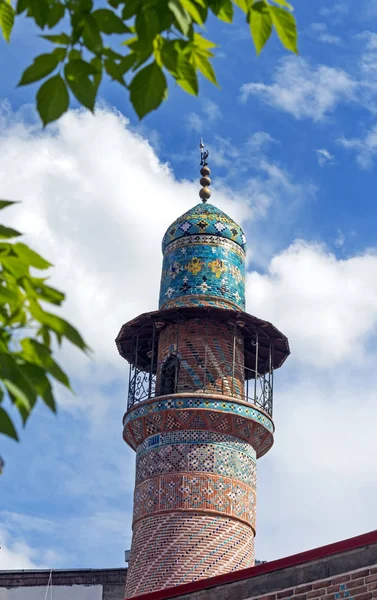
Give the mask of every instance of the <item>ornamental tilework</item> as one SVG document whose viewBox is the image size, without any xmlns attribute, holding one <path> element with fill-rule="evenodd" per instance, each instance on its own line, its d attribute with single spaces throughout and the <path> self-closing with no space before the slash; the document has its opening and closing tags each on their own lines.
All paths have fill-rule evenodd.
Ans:
<svg viewBox="0 0 377 600">
<path fill-rule="evenodd" d="M 147 516 L 166 511 L 189 510 L 220 513 L 244 521 L 255 529 L 255 515 L 256 511 L 255 492 L 251 487 L 234 478 L 203 473 L 167 474 L 151 478 L 135 487 L 133 523 Z"/>
<path fill-rule="evenodd" d="M 261 424 L 270 432 L 274 431 L 273 423 L 271 419 L 256 408 L 250 405 L 241 404 L 234 400 L 217 400 L 201 396 L 195 397 L 178 397 L 172 396 L 166 399 L 149 402 L 141 403 L 127 413 L 124 422 L 125 426 L 129 422 L 139 417 L 152 413 L 169 409 L 204 409 L 229 413 L 238 415 L 240 417 L 246 417 Z M 241 426 L 243 421 L 239 420 L 237 423 Z"/>
<path fill-rule="evenodd" d="M 172 251 L 165 253 L 162 268 L 159 308 L 174 307 L 174 300 L 181 305 L 192 305 L 191 298 L 202 300 L 206 302 L 212 300 L 216 306 L 219 299 L 222 308 L 226 304 L 228 308 L 245 310 L 245 256 L 234 248 L 236 246 L 229 240 L 222 240 L 222 245 L 203 243 L 199 239 L 198 243 L 187 245 L 184 255 L 181 248 L 176 248 Z"/>
<path fill-rule="evenodd" d="M 217 236 L 230 239 L 236 243 L 244 250 L 246 249 L 246 238 L 241 228 L 227 215 L 215 206 L 209 203 L 200 203 L 182 215 L 172 223 L 165 233 L 162 243 L 163 252 L 169 244 L 176 240 L 185 236 L 208 235 Z"/>
<path fill-rule="evenodd" d="M 156 442 L 151 446 L 145 448 L 144 444 L 138 450 L 136 468 L 136 484 L 138 485 L 148 479 L 157 475 L 180 472 L 184 473 L 199 472 L 212 473 L 237 479 L 254 488 L 256 484 L 256 467 L 255 450 L 252 457 L 250 450 L 246 453 L 238 449 L 242 444 L 233 436 L 215 434 L 207 431 L 207 436 L 200 441 L 195 440 L 193 436 L 190 442 L 185 439 L 185 432 L 180 432 L 175 436 L 176 440 L 168 445 Z"/>
</svg>

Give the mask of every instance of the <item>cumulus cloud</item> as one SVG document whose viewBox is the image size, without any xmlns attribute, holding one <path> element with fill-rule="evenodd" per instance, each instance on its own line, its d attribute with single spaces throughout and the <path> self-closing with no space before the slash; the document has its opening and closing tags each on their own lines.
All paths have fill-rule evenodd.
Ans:
<svg viewBox="0 0 377 600">
<path fill-rule="evenodd" d="M 311 67 L 306 59 L 301 59 L 288 57 L 283 59 L 273 75 L 273 81 L 269 84 L 254 82 L 246 83 L 241 86 L 241 101 L 245 103 L 250 96 L 258 96 L 267 104 L 291 114 L 297 119 L 309 118 L 316 122 L 320 121 L 334 110 L 338 103 L 353 100 L 356 89 L 356 84 L 344 70 L 322 65 Z"/>
<path fill-rule="evenodd" d="M 290 338 L 296 361 L 319 367 L 332 368 L 348 359 L 358 363 L 365 359 L 364 348 L 369 336 L 376 331 L 377 321 L 377 255 L 368 254 L 352 257 L 346 260 L 338 260 L 322 246 L 309 244 L 302 241 L 297 241 L 271 261 L 268 274 L 262 275 L 255 272 L 249 275 L 247 282 L 247 292 L 250 299 L 249 307 L 253 312 L 280 325 Z"/>
<path fill-rule="evenodd" d="M 27 241 L 55 263 L 51 282 L 69 293 L 64 315 L 78 325 L 95 352 L 95 362 L 89 362 L 67 349 L 63 356 L 79 394 L 71 404 L 65 399 L 59 418 L 40 416 L 30 420 L 22 442 L 7 462 L 5 477 L 13 478 L 13 491 L 3 495 L 9 511 L 0 517 L 7 525 L 5 542 L 10 569 L 37 565 L 78 566 L 120 565 L 130 541 L 134 456 L 121 440 L 121 416 L 126 404 L 126 365 L 117 355 L 113 341 L 122 323 L 143 311 L 156 309 L 161 265 L 160 242 L 168 224 L 197 201 L 197 183 L 177 181 L 168 165 L 163 165 L 146 139 L 130 130 L 125 120 L 110 111 L 101 111 L 94 117 L 86 113 L 69 113 L 55 127 L 44 131 L 6 115 L 2 123 L 0 141 L 0 183 L 3 197 L 23 200 L 21 206 L 8 210 L 8 222 L 27 233 Z M 324 247 L 302 242 L 295 242 L 274 257 L 260 273 L 249 269 L 247 280 L 247 310 L 272 322 L 289 337 L 293 355 L 276 375 L 275 402 L 276 446 L 259 464 L 257 557 L 267 560 L 373 528 L 375 485 L 372 479 L 375 451 L 372 426 L 376 418 L 373 335 L 377 324 L 377 257 L 369 252 L 340 261 Z M 295 202 L 303 202 L 311 188 L 294 181 L 284 168 L 267 160 L 266 147 L 275 142 L 267 132 L 255 132 L 248 142 L 244 160 L 259 170 L 256 176 L 246 181 L 245 192 L 228 196 L 226 186 L 216 185 L 216 204 L 248 227 L 254 224 L 250 244 L 257 257 L 263 254 L 263 245 L 280 236 L 289 223 Z M 222 161 L 241 152 L 230 143 L 224 144 Z M 13 507 L 13 500 L 34 499 L 30 506 Z M 267 230 L 264 225 L 263 215 L 272 216 Z M 24 493 L 17 493 L 21 473 Z M 348 475 L 357 471 L 358 482 Z M 362 494 L 369 496 L 364 506 Z M 43 554 L 47 549 L 58 555 Z"/>
</svg>

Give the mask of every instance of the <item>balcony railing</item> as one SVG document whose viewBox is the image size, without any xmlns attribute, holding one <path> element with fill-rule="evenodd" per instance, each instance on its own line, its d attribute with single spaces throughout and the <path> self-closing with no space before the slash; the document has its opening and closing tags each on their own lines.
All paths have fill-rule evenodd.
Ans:
<svg viewBox="0 0 377 600">
<path fill-rule="evenodd" d="M 134 366 L 130 366 L 130 371 L 128 401 L 128 410 L 141 401 L 162 395 L 181 393 L 199 392 L 209 394 L 219 394 L 233 397 L 248 402 L 262 409 L 272 417 L 273 395 L 273 370 L 266 374 L 255 377 L 255 372 L 245 368 L 245 375 L 246 379 L 243 390 L 239 388 L 239 379 L 232 378 L 229 368 L 224 368 L 222 377 L 213 382 L 210 377 L 203 378 L 203 386 L 183 385 L 179 383 L 178 371 L 185 368 L 183 364 L 177 365 L 176 370 L 164 378 L 161 366 L 156 370 L 159 374 L 159 391 L 157 391 L 156 381 L 157 376 L 150 372 L 142 371 Z"/>
</svg>

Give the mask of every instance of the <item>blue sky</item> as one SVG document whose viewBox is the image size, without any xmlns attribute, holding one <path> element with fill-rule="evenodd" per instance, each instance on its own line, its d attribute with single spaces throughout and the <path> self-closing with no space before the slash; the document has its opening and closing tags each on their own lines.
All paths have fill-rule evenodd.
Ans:
<svg viewBox="0 0 377 600">
<path fill-rule="evenodd" d="M 210 19 L 207 36 L 220 45 L 215 64 L 221 91 L 201 79 L 199 99 L 192 98 L 171 84 L 168 101 L 140 125 L 122 89 L 112 82 L 100 87 L 100 107 L 95 118 L 82 111 L 71 112 L 56 125 L 41 131 L 32 108 L 36 86 L 15 88 L 21 73 L 35 54 L 47 51 L 48 43 L 37 39 L 29 23 L 18 23 L 10 46 L 0 41 L 0 186 L 2 198 L 23 199 L 22 207 L 8 211 L 8 220 L 26 233 L 27 241 L 55 263 L 51 281 L 69 296 L 63 314 L 77 325 L 96 353 L 91 362 L 66 345 L 60 359 L 72 377 L 76 397 L 57 389 L 60 405 L 58 418 L 39 405 L 22 433 L 21 444 L 1 439 L 1 451 L 7 466 L 0 480 L 0 568 L 61 567 L 122 567 L 124 550 L 130 545 L 134 456 L 121 439 L 121 419 L 126 406 L 127 366 L 116 353 L 114 340 L 122 324 L 143 311 L 156 309 L 161 265 L 160 240 L 171 221 L 198 201 L 199 138 L 202 134 L 210 150 L 214 202 L 242 223 L 248 238 L 247 310 L 271 321 L 289 336 L 293 354 L 276 377 L 275 404 L 276 442 L 271 452 L 259 462 L 258 485 L 257 558 L 274 559 L 376 528 L 375 423 L 377 292 L 376 219 L 377 95 L 377 3 L 365 0 L 357 9 L 349 2 L 296 2 L 300 58 L 286 54 L 274 38 L 257 59 L 241 14 L 231 26 Z"/>
</svg>

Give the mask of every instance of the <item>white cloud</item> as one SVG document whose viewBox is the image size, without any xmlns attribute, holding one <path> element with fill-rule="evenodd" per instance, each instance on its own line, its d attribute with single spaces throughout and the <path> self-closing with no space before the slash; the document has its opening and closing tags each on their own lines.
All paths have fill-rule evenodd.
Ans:
<svg viewBox="0 0 377 600">
<path fill-rule="evenodd" d="M 321 65 L 312 68 L 306 60 L 295 57 L 289 57 L 282 60 L 274 73 L 272 83 L 268 84 L 252 82 L 241 85 L 241 101 L 246 102 L 251 95 L 258 96 L 267 104 L 291 114 L 297 119 L 309 118 L 315 121 L 321 121 L 334 110 L 338 103 L 353 100 L 356 90 L 356 84 L 344 70 Z"/>
<path fill-rule="evenodd" d="M 372 168 L 377 155 L 377 125 L 374 125 L 370 130 L 366 132 L 364 136 L 357 138 L 350 138 L 342 137 L 337 140 L 340 145 L 344 148 L 356 152 L 356 159 L 357 163 L 361 168 L 366 170 Z"/>
<path fill-rule="evenodd" d="M 323 149 L 316 149 L 317 159 L 319 166 L 323 166 L 335 163 L 334 162 L 334 155 L 330 153 L 327 149 L 321 148 Z"/>
<path fill-rule="evenodd" d="M 325 6 L 321 8 L 320 7 L 319 13 L 321 16 L 330 17 L 328 16 L 337 17 L 342 16 L 349 13 L 349 5 L 345 2 L 339 2 L 331 6 Z"/>
<path fill-rule="evenodd" d="M 126 403 L 126 365 L 116 354 L 113 341 L 122 323 L 143 311 L 156 309 L 161 265 L 160 242 L 165 229 L 171 221 L 197 201 L 198 185 L 176 179 L 167 165 L 163 165 L 147 141 L 131 132 L 122 118 L 105 110 L 96 115 L 69 113 L 54 129 L 42 131 L 21 121 L 9 125 L 9 116 L 2 121 L 0 144 L 0 183 L 3 197 L 24 199 L 20 207 L 8 210 L 8 222 L 28 233 L 27 240 L 55 263 L 52 282 L 69 293 L 64 314 L 79 326 L 96 352 L 96 361 L 90 364 L 66 348 L 63 356 L 79 387 L 78 397 L 59 416 L 50 438 L 43 421 L 40 435 L 34 438 L 27 427 L 24 440 L 7 462 L 6 470 L 27 464 L 23 471 L 24 494 L 34 500 L 29 514 L 7 512 L 0 517 L 7 524 L 5 544 L 8 568 L 32 568 L 36 565 L 74 566 L 78 564 L 97 566 L 120 560 L 130 541 L 130 520 L 135 455 L 121 442 L 121 415 Z M 370 252 L 340 261 L 323 247 L 297 241 L 273 259 L 264 274 L 249 273 L 247 281 L 248 311 L 271 321 L 289 337 L 293 355 L 276 375 L 275 399 L 276 445 L 259 466 L 257 544 L 259 558 L 273 558 L 346 537 L 374 527 L 376 486 L 373 478 L 376 449 L 372 426 L 377 419 L 375 397 L 377 382 L 373 336 L 377 326 L 377 257 Z M 290 222 L 295 203 L 303 203 L 314 190 L 291 179 L 289 173 L 266 158 L 265 147 L 275 142 L 267 132 L 255 132 L 245 147 L 239 148 L 225 140 L 216 159 L 257 166 L 258 174 L 246 182 L 246 192 L 228 197 L 223 186 L 216 185 L 216 203 L 239 221 L 254 218 L 251 244 L 257 259 L 264 253 L 263 246 L 281 236 Z M 47 516 L 46 481 L 51 494 L 57 488 L 66 506 L 79 507 L 78 513 Z M 268 229 L 261 217 L 269 215 Z M 6 494 L 9 508 L 13 496 Z M 85 422 L 85 429 L 73 426 Z"/>
<path fill-rule="evenodd" d="M 283 330 L 290 339 L 295 361 L 324 368 L 333 367 L 348 359 L 356 366 L 365 359 L 364 348 L 369 336 L 377 330 L 377 255 L 367 254 L 350 258 L 346 260 L 338 260 L 322 246 L 309 244 L 302 241 L 297 241 L 271 261 L 268 275 L 261 275 L 255 272 L 249 275 L 247 282 L 247 292 L 250 299 L 249 308 L 253 313 L 270 320 Z"/>
<path fill-rule="evenodd" d="M 57 561 L 59 557 L 56 551 L 52 549 L 40 548 L 31 547 L 20 535 L 15 532 L 11 535 L 3 525 L 0 529 L 0 570 L 26 569 L 43 568 L 48 568 L 52 561 Z"/>
</svg>

